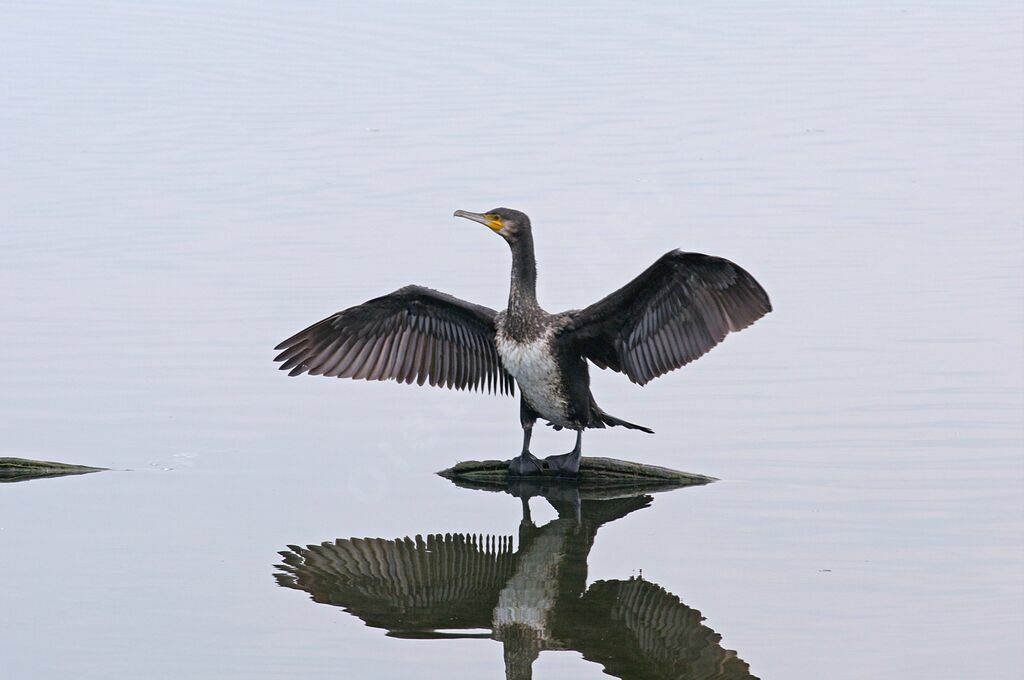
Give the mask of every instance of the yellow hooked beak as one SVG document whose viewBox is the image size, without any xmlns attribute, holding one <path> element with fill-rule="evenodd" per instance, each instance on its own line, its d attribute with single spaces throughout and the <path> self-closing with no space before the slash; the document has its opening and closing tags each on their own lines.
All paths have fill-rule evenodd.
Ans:
<svg viewBox="0 0 1024 680">
<path fill-rule="evenodd" d="M 499 216 L 492 214 L 483 214 L 460 210 L 456 210 L 453 216 L 462 217 L 483 224 L 495 232 L 500 232 L 504 227 L 503 221 Z"/>
</svg>

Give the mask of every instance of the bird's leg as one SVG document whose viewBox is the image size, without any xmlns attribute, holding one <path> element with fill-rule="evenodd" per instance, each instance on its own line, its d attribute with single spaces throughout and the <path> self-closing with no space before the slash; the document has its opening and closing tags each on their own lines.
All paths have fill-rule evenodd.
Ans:
<svg viewBox="0 0 1024 680">
<path fill-rule="evenodd" d="M 574 448 L 571 452 L 560 455 L 549 456 L 543 460 L 545 469 L 557 472 L 559 475 L 570 476 L 575 476 L 578 474 L 581 457 L 581 450 L 582 428 L 577 431 L 576 443 Z"/>
<path fill-rule="evenodd" d="M 529 449 L 533 427 L 537 419 L 537 415 L 521 395 L 520 406 L 520 418 L 523 431 L 523 442 L 521 454 L 509 462 L 509 475 L 536 475 L 542 473 L 542 461 L 533 455 Z"/>
<path fill-rule="evenodd" d="M 529 447 L 532 434 L 533 422 L 524 422 L 523 425 L 524 436 L 522 450 L 520 455 L 509 462 L 509 473 L 515 475 L 521 475 L 540 474 L 542 471 L 542 461 L 529 451 Z"/>
</svg>

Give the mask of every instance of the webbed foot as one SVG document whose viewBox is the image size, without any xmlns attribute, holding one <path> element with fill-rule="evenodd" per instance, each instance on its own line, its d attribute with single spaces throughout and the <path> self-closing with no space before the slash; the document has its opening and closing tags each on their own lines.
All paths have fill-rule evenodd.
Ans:
<svg viewBox="0 0 1024 680">
<path fill-rule="evenodd" d="M 522 476 L 542 474 L 543 468 L 543 461 L 528 451 L 523 451 L 520 456 L 510 460 L 508 470 L 510 475 Z"/>
<path fill-rule="evenodd" d="M 560 476 L 574 477 L 578 475 L 582 455 L 578 449 L 565 454 L 549 456 L 542 461 L 545 470 L 553 472 Z"/>
</svg>

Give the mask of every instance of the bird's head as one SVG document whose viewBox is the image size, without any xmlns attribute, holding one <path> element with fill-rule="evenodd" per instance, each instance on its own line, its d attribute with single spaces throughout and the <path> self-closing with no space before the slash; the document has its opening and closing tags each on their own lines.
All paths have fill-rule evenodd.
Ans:
<svg viewBox="0 0 1024 680">
<path fill-rule="evenodd" d="M 511 244 L 521 237 L 530 233 L 531 226 L 529 217 L 523 213 L 515 210 L 504 208 L 496 208 L 483 213 L 477 213 L 461 210 L 455 211 L 454 216 L 461 217 L 483 224 L 501 236 Z"/>
</svg>

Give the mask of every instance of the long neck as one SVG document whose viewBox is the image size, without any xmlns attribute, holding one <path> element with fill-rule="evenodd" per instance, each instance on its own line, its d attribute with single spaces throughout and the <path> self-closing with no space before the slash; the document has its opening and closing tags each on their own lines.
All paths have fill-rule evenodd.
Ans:
<svg viewBox="0 0 1024 680">
<path fill-rule="evenodd" d="M 536 265 L 532 235 L 527 231 L 511 244 L 512 260 L 511 280 L 508 307 L 509 313 L 515 316 L 535 311 L 540 309 L 536 296 Z"/>
</svg>

